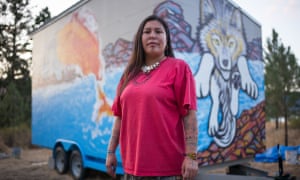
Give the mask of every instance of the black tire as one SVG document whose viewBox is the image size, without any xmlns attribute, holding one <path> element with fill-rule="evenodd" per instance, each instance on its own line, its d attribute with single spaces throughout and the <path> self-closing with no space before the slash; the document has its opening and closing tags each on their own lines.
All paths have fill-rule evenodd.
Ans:
<svg viewBox="0 0 300 180">
<path fill-rule="evenodd" d="M 67 172 L 68 168 L 68 156 L 64 149 L 60 146 L 57 146 L 55 149 L 54 157 L 55 167 L 56 171 L 60 174 L 63 174 Z"/>
<path fill-rule="evenodd" d="M 83 167 L 83 163 L 81 153 L 77 150 L 73 150 L 70 157 L 70 162 L 69 164 L 71 173 L 74 179 L 79 180 L 83 179 L 85 175 L 85 168 Z"/>
</svg>

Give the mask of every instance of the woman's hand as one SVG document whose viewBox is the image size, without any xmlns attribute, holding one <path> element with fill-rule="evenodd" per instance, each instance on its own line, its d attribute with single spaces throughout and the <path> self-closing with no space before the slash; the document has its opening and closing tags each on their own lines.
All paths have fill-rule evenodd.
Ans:
<svg viewBox="0 0 300 180">
<path fill-rule="evenodd" d="M 196 177 L 198 172 L 198 163 L 197 161 L 192 159 L 189 157 L 185 157 L 185 158 L 182 165 L 182 175 L 184 180 L 192 179 Z"/>
<path fill-rule="evenodd" d="M 117 160 L 116 155 L 113 153 L 108 153 L 106 159 L 106 165 L 107 173 L 114 178 L 116 178 L 116 174 Z"/>
<path fill-rule="evenodd" d="M 106 165 L 107 173 L 114 178 L 116 178 L 116 174 L 117 160 L 115 153 L 117 146 L 118 146 L 120 133 L 121 121 L 120 117 L 116 117 L 113 127 L 111 136 L 108 148 L 106 160 Z"/>
</svg>

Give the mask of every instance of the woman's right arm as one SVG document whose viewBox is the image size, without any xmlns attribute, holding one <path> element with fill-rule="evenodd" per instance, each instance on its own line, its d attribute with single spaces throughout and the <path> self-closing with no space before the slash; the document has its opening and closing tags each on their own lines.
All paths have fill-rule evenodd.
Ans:
<svg viewBox="0 0 300 180">
<path fill-rule="evenodd" d="M 116 171 L 117 163 L 117 159 L 115 153 L 117 147 L 119 143 L 119 142 L 120 133 L 121 121 L 120 117 L 116 117 L 115 120 L 113 127 L 111 136 L 107 152 L 106 163 L 107 173 L 111 176 L 115 178 L 116 176 L 115 169 Z"/>
</svg>

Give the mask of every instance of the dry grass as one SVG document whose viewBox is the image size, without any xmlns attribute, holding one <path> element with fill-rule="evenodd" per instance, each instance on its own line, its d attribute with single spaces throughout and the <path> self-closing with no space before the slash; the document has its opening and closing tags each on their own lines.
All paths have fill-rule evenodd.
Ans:
<svg viewBox="0 0 300 180">
<path fill-rule="evenodd" d="M 17 147 L 28 148 L 32 147 L 31 142 L 31 128 L 27 126 L 29 125 L 23 124 L 22 125 L 15 127 L 0 128 L 0 152 L 5 150 L 2 149 L 5 148 L 4 146 L 11 148 L 12 147 Z M 1 145 L 2 143 L 2 147 L 1 149 Z"/>
<path fill-rule="evenodd" d="M 279 128 L 277 130 L 275 127 L 275 122 L 267 122 L 266 125 L 266 148 L 269 148 L 274 146 L 278 144 L 283 145 L 285 145 L 285 137 L 284 124 L 282 123 L 279 124 Z M 289 128 L 288 131 L 288 145 L 291 146 L 299 146 L 300 144 L 300 129 L 293 129 Z"/>
</svg>

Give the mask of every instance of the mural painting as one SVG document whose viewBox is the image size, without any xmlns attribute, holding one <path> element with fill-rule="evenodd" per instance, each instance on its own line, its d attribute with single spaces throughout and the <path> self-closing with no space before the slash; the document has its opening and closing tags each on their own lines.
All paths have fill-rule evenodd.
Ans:
<svg viewBox="0 0 300 180">
<path fill-rule="evenodd" d="M 228 1 L 218 0 L 201 0 L 199 9 L 200 13 L 199 22 L 195 36 L 191 33 L 192 27 L 184 18 L 183 12 L 184 10 L 181 6 L 173 1 L 166 1 L 161 3 L 154 9 L 153 13 L 165 19 L 169 26 L 172 36 L 172 44 L 177 56 L 182 57 L 189 63 L 194 71 L 194 75 L 196 83 L 199 110 L 198 117 L 200 133 L 199 138 L 199 151 L 198 155 L 200 164 L 204 165 L 217 163 L 249 157 L 253 157 L 256 152 L 263 152 L 265 135 L 264 126 L 264 89 L 263 68 L 261 44 L 261 37 L 259 36 L 247 40 L 247 30 L 244 25 L 243 18 L 240 10 L 232 6 Z M 130 42 L 120 40 L 114 45 L 127 44 L 126 47 L 132 47 Z M 199 61 L 194 55 L 198 53 Z M 111 62 L 111 58 L 107 63 Z"/>
<path fill-rule="evenodd" d="M 264 106 L 265 102 L 261 34 L 260 26 L 226 0 L 195 0 L 191 3 L 197 4 L 197 11 L 189 11 L 184 0 L 167 0 L 155 2 L 151 13 L 155 14 L 163 18 L 168 24 L 172 38 L 172 44 L 176 57 L 184 59 L 190 66 L 195 78 L 198 106 L 197 116 L 199 133 L 198 148 L 198 161 L 201 166 L 210 165 L 252 157 L 256 154 L 264 151 L 265 131 L 264 123 L 265 119 Z M 100 157 L 104 159 L 113 121 L 113 117 L 110 108 L 116 92 L 116 87 L 133 48 L 132 39 L 121 36 L 112 41 L 103 40 L 107 35 L 102 32 L 101 17 L 93 7 L 83 7 L 72 13 L 69 21 L 64 23 L 56 35 L 55 39 L 48 42 L 46 46 L 53 47 L 40 55 L 43 63 L 47 63 L 48 69 L 39 69 L 40 65 L 34 63 L 34 73 L 38 74 L 33 81 L 33 105 L 40 109 L 32 115 L 34 120 L 38 115 L 45 122 L 50 114 L 45 113 L 46 109 L 54 109 L 50 112 L 58 115 L 50 121 L 57 121 L 61 118 L 70 119 L 70 124 L 66 125 L 83 134 L 81 141 L 89 141 L 88 151 L 94 152 L 96 148 Z M 82 119 L 91 119 L 89 123 L 82 123 Z M 190 22 L 191 17 L 196 17 L 197 21 Z M 72 139 L 76 136 L 65 133 Z M 39 141 L 47 141 L 43 139 L 35 139 Z M 72 105 L 70 106 L 62 105 L 62 103 Z M 59 110 L 53 110 L 59 105 Z M 37 120 L 32 123 L 42 123 Z M 150 14 L 139 15 L 145 17 Z M 129 37 L 133 38 L 133 31 Z"/>
</svg>

